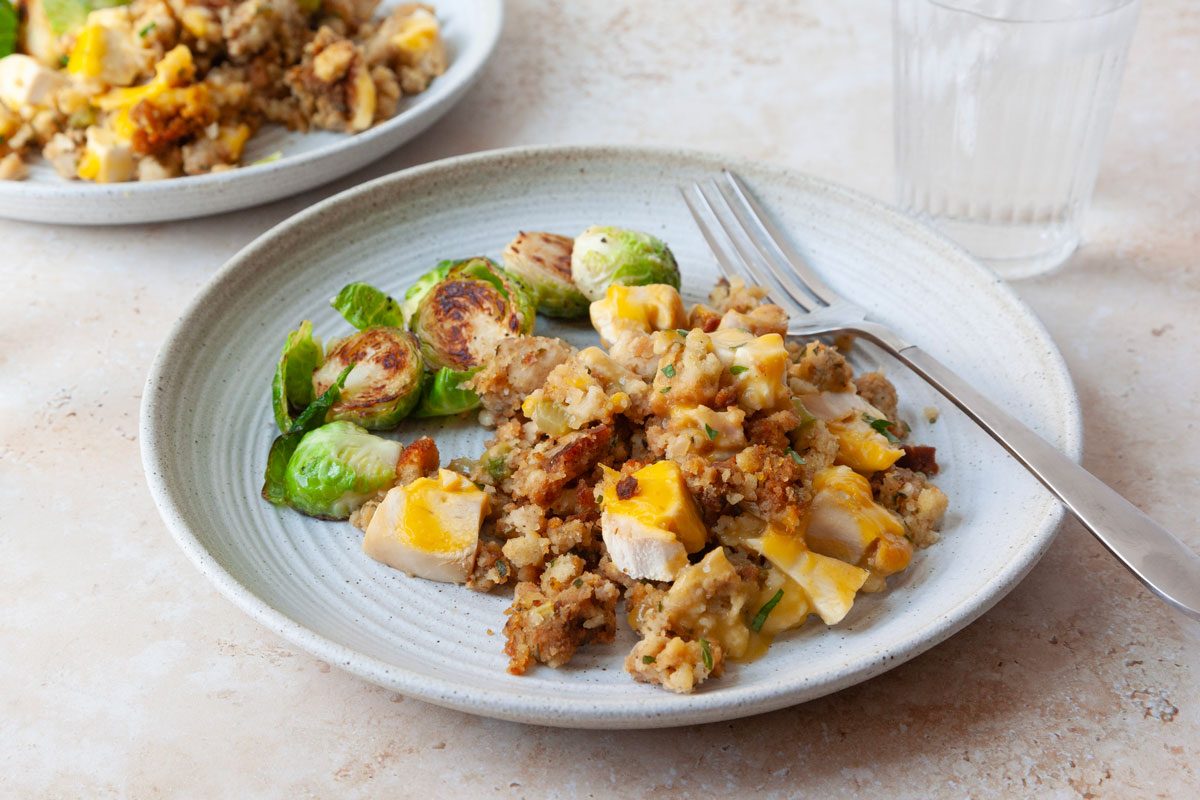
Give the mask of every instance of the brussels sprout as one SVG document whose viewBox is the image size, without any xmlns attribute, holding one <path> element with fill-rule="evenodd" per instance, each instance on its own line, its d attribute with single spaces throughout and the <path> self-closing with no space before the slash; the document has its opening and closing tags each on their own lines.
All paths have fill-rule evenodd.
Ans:
<svg viewBox="0 0 1200 800">
<path fill-rule="evenodd" d="M 284 477 L 284 490 L 287 502 L 295 509 L 310 516 L 332 519 L 346 519 L 367 500 L 392 486 L 396 480 L 396 466 L 403 448 L 400 443 L 370 434 L 363 428 L 348 421 L 333 421 L 303 435 L 288 460 Z"/>
<path fill-rule="evenodd" d="M 423 297 L 410 321 L 410 327 L 420 339 L 422 353 L 431 369 L 446 367 L 458 371 L 467 371 L 479 366 L 492 357 L 501 339 L 533 332 L 535 309 L 528 292 L 520 280 L 508 274 L 487 259 L 476 258 L 459 262 L 449 269 L 445 278 L 434 285 Z"/>
<path fill-rule="evenodd" d="M 331 385 L 335 377 L 349 364 L 356 365 L 340 397 L 329 410 L 328 419 L 350 421 L 372 430 L 392 428 L 411 412 L 419 400 L 423 373 L 423 364 L 417 342 L 412 335 L 398 328 L 381 326 L 368 328 L 341 341 L 331 348 L 324 363 L 311 377 L 314 392 L 322 392 Z"/>
<path fill-rule="evenodd" d="M 433 286 L 445 279 L 450 269 L 456 262 L 449 260 L 439 262 L 436 267 L 423 275 L 407 290 L 401 303 L 401 313 L 406 325 L 411 326 L 417 308 L 421 301 Z"/>
<path fill-rule="evenodd" d="M 386 293 L 366 283 L 356 282 L 345 286 L 331 302 L 332 306 L 341 313 L 348 323 L 360 330 L 376 326 L 387 326 L 401 328 L 405 327 L 405 320 L 399 303 Z"/>
<path fill-rule="evenodd" d="M 592 226 L 576 237 L 571 260 L 572 278 L 576 287 L 591 301 L 601 300 L 610 284 L 635 285 L 664 284 L 680 289 L 680 274 L 674 257 L 664 242 L 648 234 L 614 227 Z"/>
<path fill-rule="evenodd" d="M 535 322 L 536 306 L 533 293 L 523 279 L 505 270 L 493 261 L 485 257 L 473 257 L 453 263 L 447 274 L 448 279 L 470 278 L 485 281 L 492 284 L 508 298 L 515 308 L 522 321 L 523 328 L 521 332 L 527 334 L 533 331 Z"/>
<path fill-rule="evenodd" d="M 297 331 L 289 333 L 275 372 L 272 384 L 272 396 L 275 418 L 281 432 L 286 433 L 291 429 L 293 422 L 292 412 L 302 410 L 313 402 L 314 394 L 312 380 L 313 373 L 320 366 L 322 359 L 322 349 L 320 341 L 313 337 L 311 321 L 303 321 Z"/>
<path fill-rule="evenodd" d="M 479 406 L 480 398 L 478 394 L 470 389 L 462 388 L 461 384 L 473 376 L 477 370 L 458 371 L 443 367 L 435 372 L 427 373 L 420 401 L 413 413 L 414 417 L 423 418 L 452 415 L 471 410 Z"/>
<path fill-rule="evenodd" d="M 330 387 L 308 406 L 283 434 L 275 439 L 271 447 L 265 472 L 262 496 L 271 503 L 281 505 L 288 503 L 285 478 L 288 462 L 303 437 L 323 424 L 330 408 L 339 399 L 341 390 L 349 374 L 355 368 L 352 363 L 340 373 Z"/>
<path fill-rule="evenodd" d="M 533 293 L 538 311 L 548 316 L 562 318 L 578 318 L 588 315 L 589 301 L 572 281 L 571 256 L 574 242 L 571 238 L 555 234 L 538 232 L 529 233 L 521 232 L 506 248 L 503 255 L 506 270 L 524 281 Z"/>
</svg>

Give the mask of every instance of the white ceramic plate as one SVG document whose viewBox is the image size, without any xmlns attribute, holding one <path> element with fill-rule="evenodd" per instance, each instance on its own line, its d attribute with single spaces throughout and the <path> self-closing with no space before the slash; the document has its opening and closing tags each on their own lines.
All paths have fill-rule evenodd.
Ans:
<svg viewBox="0 0 1200 800">
<path fill-rule="evenodd" d="M 1031 568 L 1052 539 L 1063 512 L 1035 482 L 970 423 L 907 373 L 891 369 L 917 440 L 937 445 L 951 507 L 941 543 L 921 552 L 885 593 L 860 598 L 843 624 L 829 629 L 816 622 L 778 641 L 765 658 L 738 666 L 689 697 L 634 683 L 621 667 L 633 635 L 625 630 L 615 645 L 585 648 L 566 669 L 535 668 L 522 678 L 506 674 L 501 631 L 508 598 L 406 577 L 363 556 L 358 533 L 347 524 L 320 522 L 264 503 L 258 496 L 268 447 L 275 433 L 269 406 L 269 380 L 285 334 L 307 317 L 326 338 L 349 330 L 327 302 L 349 280 L 365 280 L 397 294 L 439 259 L 498 253 L 519 228 L 575 233 L 596 222 L 649 230 L 669 242 L 680 262 L 689 299 L 705 296 L 718 273 L 674 186 L 730 165 L 743 174 L 831 284 L 943 360 L 1076 458 L 1080 449 L 1080 416 L 1071 382 L 1057 350 L 1035 317 L 1000 280 L 936 233 L 874 201 L 800 174 L 694 154 L 653 150 L 568 148 L 504 151 L 439 162 L 381 178 L 320 203 L 265 234 L 228 262 L 183 315 L 153 365 L 142 410 L 142 453 L 150 489 L 171 532 L 194 563 L 232 602 L 297 646 L 370 681 L 434 703 L 485 715 L 551 725 L 589 727 L 655 727 L 733 718 L 802 702 L 876 675 L 947 638 L 995 603 Z M 486 433 L 469 420 L 431 425 L 405 424 L 396 435 L 406 441 L 426 432 L 435 435 L 444 458 L 478 454 Z M 945 410 L 936 426 L 925 423 L 921 410 L 932 404 Z M 582 325 L 568 330 L 574 341 L 589 341 Z M 539 320 L 540 332 L 565 331 Z"/>
<path fill-rule="evenodd" d="M 219 173 L 143 183 L 98 184 L 62 179 L 45 161 L 36 158 L 26 181 L 0 181 L 0 217 L 56 224 L 129 224 L 193 218 L 246 208 L 293 195 L 343 176 L 376 160 L 424 131 L 447 112 L 477 79 L 494 48 L 502 27 L 503 0 L 431 0 L 441 23 L 450 61 L 446 73 L 434 80 L 426 92 L 402 100 L 396 116 L 356 136 L 319 130 L 308 133 L 291 132 L 280 126 L 265 126 L 248 144 L 244 160 L 246 165 L 280 152 L 283 156 L 271 162 Z M 382 0 L 381 10 L 396 6 L 401 0 Z"/>
</svg>

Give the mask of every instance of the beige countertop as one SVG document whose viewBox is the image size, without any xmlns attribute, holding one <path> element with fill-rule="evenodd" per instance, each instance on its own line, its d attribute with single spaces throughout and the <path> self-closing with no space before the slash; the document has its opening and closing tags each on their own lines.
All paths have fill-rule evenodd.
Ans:
<svg viewBox="0 0 1200 800">
<path fill-rule="evenodd" d="M 800 707 L 724 724 L 651 732 L 594 732 L 539 729 L 442 710 L 362 682 L 289 646 L 219 597 L 172 543 L 145 489 L 138 449 L 138 407 L 148 365 L 177 314 L 225 259 L 268 227 L 333 191 L 404 166 L 468 151 L 524 143 L 660 143 L 723 151 L 784 163 L 889 199 L 891 191 L 890 18 L 887 2 L 541 2 L 513 0 L 497 56 L 479 85 L 456 110 L 412 145 L 346 181 L 273 206 L 192 222 L 109 229 L 0 225 L 0 797 L 205 797 L 544 796 L 811 794 L 826 797 L 1200 797 L 1200 628 L 1159 604 L 1076 524 L 1069 524 L 1032 575 L 983 618 L 944 644 L 877 679 Z M 1200 145 L 1200 8 L 1189 0 L 1156 0 L 1144 8 L 1082 248 L 1058 274 L 1016 287 L 1045 321 L 1066 357 L 1085 406 L 1086 466 L 1200 549 Z"/>
</svg>

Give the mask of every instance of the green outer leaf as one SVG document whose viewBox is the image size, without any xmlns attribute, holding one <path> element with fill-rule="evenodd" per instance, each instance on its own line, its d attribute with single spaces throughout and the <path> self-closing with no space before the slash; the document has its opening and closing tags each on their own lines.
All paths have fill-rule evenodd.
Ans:
<svg viewBox="0 0 1200 800">
<path fill-rule="evenodd" d="M 265 472 L 262 493 L 263 498 L 276 505 L 289 504 L 285 481 L 287 466 L 291 458 L 305 434 L 321 426 L 329 409 L 339 399 L 341 389 L 354 365 L 350 364 L 339 376 L 333 385 L 307 407 L 297 420 L 293 422 L 285 433 L 277 437 L 272 443 Z M 311 378 L 309 385 L 311 390 Z"/>
<path fill-rule="evenodd" d="M 521 282 L 538 312 L 550 317 L 565 319 L 573 319 L 587 317 L 590 305 L 590 301 L 573 283 L 547 268 L 537 268 L 519 259 L 511 264 L 507 262 L 503 269 L 510 276 Z"/>
<path fill-rule="evenodd" d="M 503 295 L 505 299 L 509 299 L 511 286 L 501 278 L 502 268 L 494 262 L 485 257 L 472 257 L 454 263 L 446 276 L 450 278 L 461 278 L 466 277 L 485 281 L 491 284 Z"/>
<path fill-rule="evenodd" d="M 405 324 L 411 328 L 413 318 L 421 301 L 435 285 L 445 278 L 455 261 L 448 260 L 440 262 L 431 270 L 423 275 L 405 292 L 401 305 L 401 313 Z"/>
<path fill-rule="evenodd" d="M 305 434 L 300 432 L 286 434 L 276 437 L 270 448 L 262 492 L 263 498 L 275 505 L 287 505 L 288 501 L 285 480 L 287 466 L 298 445 Z"/>
<path fill-rule="evenodd" d="M 319 427 L 305 434 L 289 460 L 284 477 L 286 496 L 291 507 L 307 515 L 327 519 L 344 519 L 376 493 L 389 489 L 396 481 L 396 465 L 403 448 L 397 441 L 373 435 L 350 421 L 335 421 Z"/>
<path fill-rule="evenodd" d="M 0 59 L 15 52 L 19 20 L 15 8 L 6 0 L 0 0 Z"/>
<path fill-rule="evenodd" d="M 461 383 L 474 375 L 479 370 L 458 371 L 445 367 L 433 372 L 427 373 L 420 401 L 411 416 L 418 418 L 426 418 L 458 414 L 478 407 L 480 403 L 479 394 L 469 389 L 461 388 Z"/>
<path fill-rule="evenodd" d="M 455 263 L 446 276 L 451 279 L 467 277 L 484 281 L 494 286 L 515 309 L 521 319 L 521 327 L 518 333 L 529 334 L 534 330 L 537 306 L 535 294 L 522 278 L 506 270 L 492 260 L 485 257 L 473 257 Z"/>
<path fill-rule="evenodd" d="M 781 600 L 784 594 L 783 589 L 779 589 L 759 610 L 753 620 L 750 627 L 755 632 L 760 632 L 767 618 L 771 612 Z"/>
<path fill-rule="evenodd" d="M 356 282 L 346 285 L 330 303 L 351 325 L 360 330 L 376 326 L 404 328 L 404 317 L 398 302 L 386 293 L 366 283 Z"/>
<path fill-rule="evenodd" d="M 356 366 L 352 363 L 342 371 L 332 385 L 306 408 L 295 421 L 288 432 L 308 432 L 324 425 L 329 410 L 340 398 L 341 391 L 349 374 Z"/>
<path fill-rule="evenodd" d="M 296 331 L 289 333 L 278 363 L 272 383 L 272 399 L 276 422 L 281 432 L 289 431 L 293 424 L 292 409 L 302 410 L 313 402 L 312 374 L 323 362 L 323 351 L 320 341 L 312 336 L 312 323 L 306 319 Z"/>
<path fill-rule="evenodd" d="M 62 35 L 77 30 L 85 24 L 88 16 L 92 11 L 103 8 L 109 8 L 128 4 L 131 0 L 43 0 L 43 9 L 52 30 L 57 35 Z"/>
</svg>

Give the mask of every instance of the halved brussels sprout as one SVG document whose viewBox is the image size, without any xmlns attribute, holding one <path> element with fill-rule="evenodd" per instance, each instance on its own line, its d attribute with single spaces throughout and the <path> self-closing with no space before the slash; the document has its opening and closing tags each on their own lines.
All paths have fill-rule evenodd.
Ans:
<svg viewBox="0 0 1200 800">
<path fill-rule="evenodd" d="M 328 419 L 350 421 L 372 430 L 393 428 L 411 412 L 419 400 L 423 373 L 423 364 L 418 344 L 412 335 L 398 328 L 381 326 L 368 328 L 341 341 L 331 348 L 323 365 L 312 374 L 313 389 L 319 393 L 330 386 L 338 374 L 350 364 L 356 364 L 339 398 L 329 411 Z"/>
<path fill-rule="evenodd" d="M 360 330 L 377 326 L 385 326 L 403 328 L 405 323 L 400 304 L 389 295 L 373 286 L 359 281 L 346 285 L 330 303 L 351 325 Z"/>
<path fill-rule="evenodd" d="M 410 327 L 419 303 L 437 283 L 445 279 L 450 269 L 456 262 L 452 260 L 445 260 L 440 262 L 431 270 L 424 274 L 406 291 L 400 307 L 401 312 L 406 325 Z"/>
<path fill-rule="evenodd" d="M 413 413 L 413 417 L 422 418 L 453 415 L 479 407 L 481 397 L 471 389 L 462 388 L 461 384 L 471 378 L 477 370 L 458 371 L 443 367 L 435 372 L 427 373 L 420 401 Z"/>
<path fill-rule="evenodd" d="M 536 306 L 533 293 L 523 279 L 507 271 L 491 259 L 484 257 L 474 257 L 454 262 L 447 273 L 447 278 L 471 278 L 489 282 L 504 293 L 510 299 L 520 316 L 525 327 L 522 333 L 532 333 L 535 322 Z"/>
<path fill-rule="evenodd" d="M 456 263 L 423 297 L 410 321 L 410 327 L 420 339 L 422 353 L 431 369 L 446 367 L 459 371 L 467 371 L 480 366 L 493 356 L 500 339 L 532 333 L 535 317 L 535 308 L 528 292 L 520 280 L 510 275 L 486 258 L 474 258 Z"/>
<path fill-rule="evenodd" d="M 602 299 L 609 285 L 631 285 L 667 284 L 679 290 L 680 286 L 680 275 L 674 256 L 664 242 L 646 233 L 613 227 L 594 226 L 587 229 L 575 239 L 571 262 L 571 273 L 575 286 L 591 301 Z"/>
<path fill-rule="evenodd" d="M 538 311 L 551 317 L 576 318 L 588 315 L 589 301 L 572 281 L 571 258 L 574 241 L 569 237 L 543 232 L 521 232 L 506 248 L 503 255 L 506 270 L 524 281 L 532 292 Z"/>
<path fill-rule="evenodd" d="M 312 335 L 312 323 L 306 320 L 302 322 L 298 330 L 289 333 L 275 372 L 272 384 L 272 397 L 275 419 L 281 432 L 287 433 L 293 425 L 293 413 L 301 411 L 313 402 L 315 396 L 312 381 L 313 372 L 320 366 L 323 357 L 321 342 Z"/>
<path fill-rule="evenodd" d="M 295 509 L 310 516 L 331 519 L 345 519 L 370 498 L 391 487 L 396 482 L 396 466 L 403 448 L 400 443 L 371 434 L 362 427 L 346 421 L 333 421 L 305 434 L 288 460 L 283 482 L 286 501 Z"/>
<path fill-rule="evenodd" d="M 354 368 L 353 364 L 348 366 L 337 376 L 332 385 L 304 409 L 285 432 L 274 440 L 270 448 L 262 492 L 263 498 L 276 505 L 288 504 L 286 485 L 286 472 L 289 461 L 304 436 L 324 424 L 328 411 L 339 398 L 341 390 L 349 374 Z"/>
</svg>

